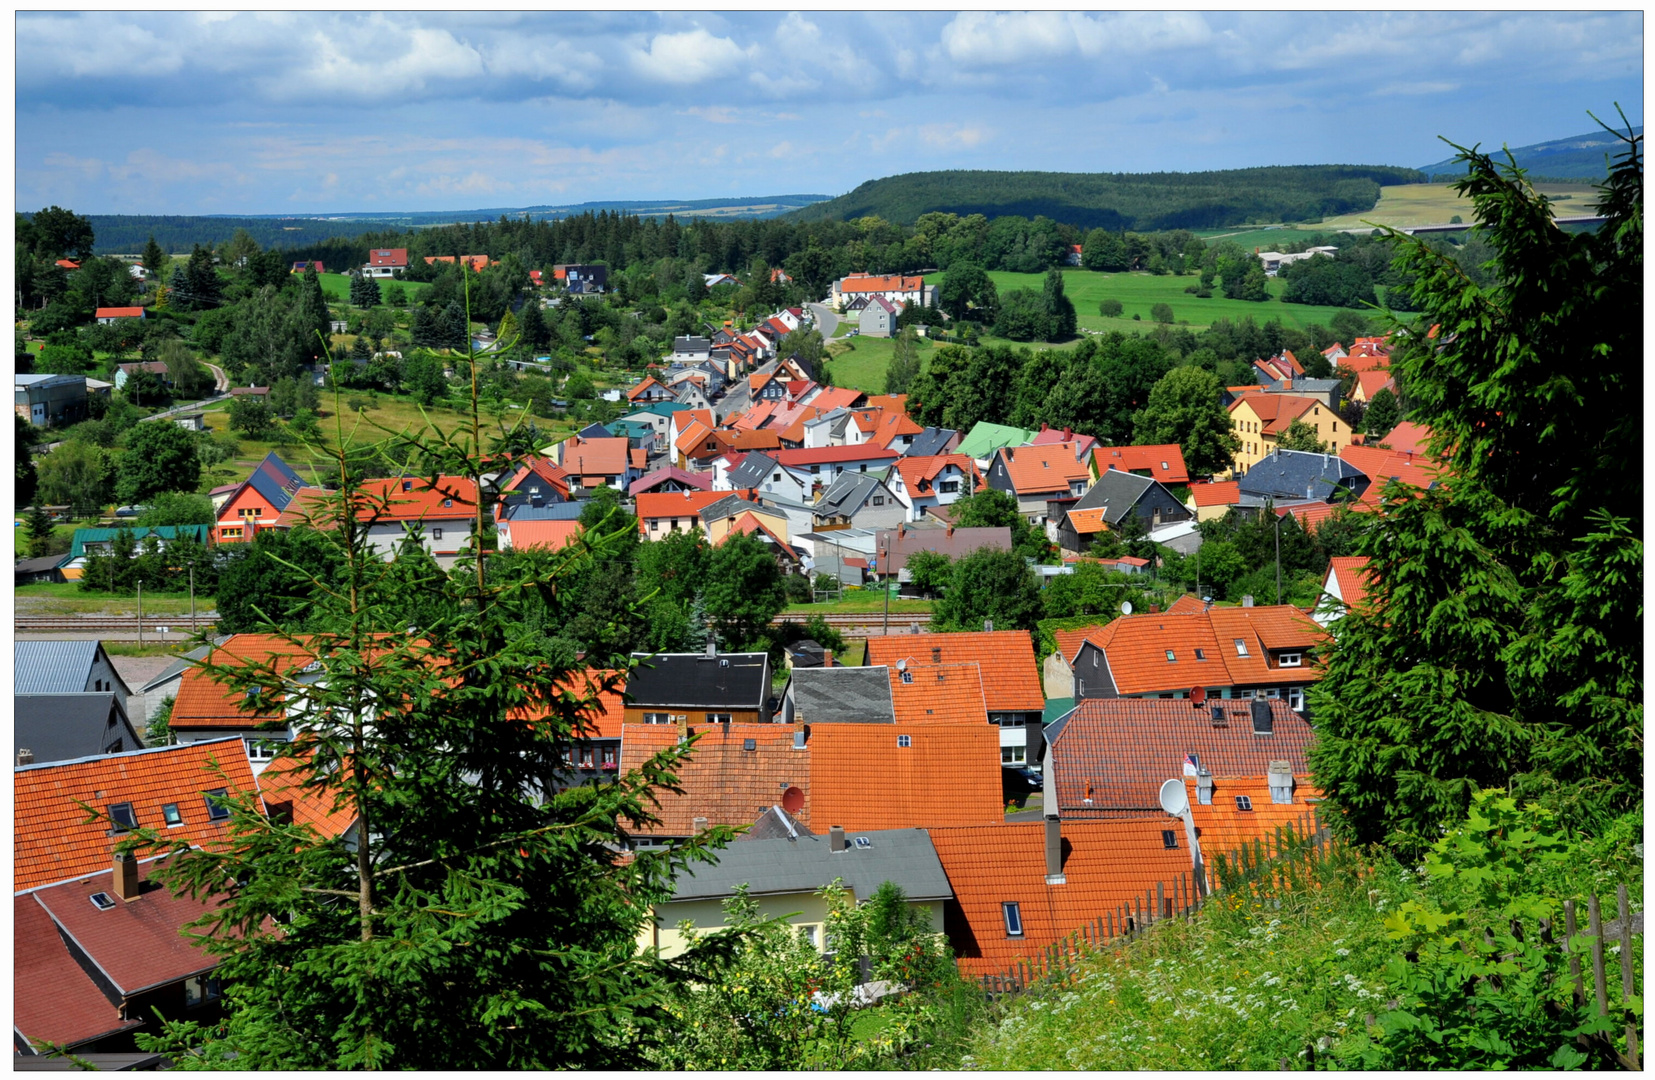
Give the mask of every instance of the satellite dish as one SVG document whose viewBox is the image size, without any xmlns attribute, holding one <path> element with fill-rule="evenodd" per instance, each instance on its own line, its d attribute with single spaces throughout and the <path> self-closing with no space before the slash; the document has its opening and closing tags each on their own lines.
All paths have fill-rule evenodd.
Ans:
<svg viewBox="0 0 1655 1080">
<path fill-rule="evenodd" d="M 1189 698 L 1195 707 L 1201 706 L 1204 702 L 1207 695 L 1204 687 L 1198 686 L 1191 689 L 1189 693 Z"/>
<path fill-rule="evenodd" d="M 1179 779 L 1169 779 L 1161 786 L 1159 794 L 1159 802 L 1164 811 L 1173 816 L 1182 816 L 1189 808 L 1187 794 L 1183 781 Z"/>
<path fill-rule="evenodd" d="M 801 789 L 795 786 L 789 786 L 783 794 L 782 806 L 788 813 L 796 815 L 802 811 L 804 804 L 804 795 Z"/>
<path fill-rule="evenodd" d="M 1122 615 L 1131 615 L 1133 608 L 1130 601 L 1123 601 L 1120 608 Z"/>
</svg>

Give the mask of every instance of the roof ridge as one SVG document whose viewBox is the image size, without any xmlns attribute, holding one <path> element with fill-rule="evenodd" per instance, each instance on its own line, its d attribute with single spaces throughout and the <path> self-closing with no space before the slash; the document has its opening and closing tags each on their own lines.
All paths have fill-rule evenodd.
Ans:
<svg viewBox="0 0 1655 1080">
<path fill-rule="evenodd" d="M 14 766 L 14 773 L 108 760 L 118 758 L 126 758 L 139 755 L 166 752 L 231 741 L 242 742 L 242 737 L 238 735 L 229 735 L 183 743 L 170 744 L 165 746 L 140 748 L 136 750 L 93 755 L 81 758 L 45 762 L 28 765 Z"/>
</svg>

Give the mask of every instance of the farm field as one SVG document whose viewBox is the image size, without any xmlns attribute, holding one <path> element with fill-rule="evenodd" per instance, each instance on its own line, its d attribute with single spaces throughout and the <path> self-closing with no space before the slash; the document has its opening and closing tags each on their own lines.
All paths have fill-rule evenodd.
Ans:
<svg viewBox="0 0 1655 1080">
<path fill-rule="evenodd" d="M 318 276 L 325 296 L 331 301 L 348 301 L 350 279 L 347 274 L 325 273 Z M 430 284 L 407 281 L 394 281 L 390 279 L 378 279 L 382 300 L 388 286 L 399 283 L 403 288 L 406 298 L 411 302 L 418 299 L 431 288 Z"/>
<path fill-rule="evenodd" d="M 836 339 L 828 366 L 834 385 L 859 389 L 874 394 L 883 393 L 886 368 L 894 352 L 895 340 L 859 336 L 852 338 Z M 934 348 L 933 343 L 922 337 L 918 342 L 918 352 L 922 369 Z M 841 339 L 846 347 L 841 349 Z"/>
<path fill-rule="evenodd" d="M 1456 213 L 1469 222 L 1472 217 L 1472 201 L 1459 196 L 1451 184 L 1408 184 L 1382 187 L 1379 203 L 1370 211 L 1329 218 L 1317 224 L 1296 223 L 1247 228 L 1201 230 L 1197 234 L 1206 239 L 1228 238 L 1269 248 L 1268 234 L 1275 232 L 1306 233 L 1366 229 L 1370 224 L 1400 227 L 1448 223 Z M 1596 195 L 1595 188 L 1584 184 L 1539 184 L 1536 189 L 1554 200 L 1560 200 L 1555 212 L 1560 216 L 1574 216 L 1592 213 Z"/>
<path fill-rule="evenodd" d="M 1222 318 L 1237 321 L 1250 315 L 1259 324 L 1276 318 L 1285 326 L 1301 328 L 1313 322 L 1325 325 L 1341 309 L 1281 303 L 1279 297 L 1285 283 L 1271 278 L 1269 285 L 1273 300 L 1261 302 L 1230 300 L 1218 293 L 1204 300 L 1183 290 L 1199 280 L 1197 276 L 1151 275 L 1144 272 L 1105 273 L 1080 269 L 1064 269 L 1065 292 L 1076 308 L 1080 329 L 1098 332 L 1117 330 L 1128 333 L 1145 332 L 1152 328 L 1151 309 L 1156 303 L 1166 302 L 1173 310 L 1175 322 L 1199 330 Z M 993 271 L 989 275 L 1001 295 L 1016 288 L 1040 292 L 1045 275 Z M 1107 318 L 1097 314 L 1100 300 L 1119 299 L 1123 306 L 1123 317 Z M 927 276 L 941 283 L 946 273 Z"/>
</svg>

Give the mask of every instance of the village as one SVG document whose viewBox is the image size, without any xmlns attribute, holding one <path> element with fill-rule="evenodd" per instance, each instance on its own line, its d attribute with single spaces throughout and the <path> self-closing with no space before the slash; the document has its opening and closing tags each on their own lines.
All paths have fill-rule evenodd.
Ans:
<svg viewBox="0 0 1655 1080">
<path fill-rule="evenodd" d="M 1342 514 L 1378 512 L 1391 482 L 1429 489 L 1439 475 L 1425 427 L 1403 421 L 1379 438 L 1342 426 L 1339 406 L 1394 391 L 1387 338 L 1365 337 L 1325 350 L 1334 378 L 1312 379 L 1290 349 L 1255 360 L 1255 382 L 1222 392 L 1237 451 L 1223 473 L 1192 476 L 1179 444 L 1117 445 L 1072 430 L 979 423 L 965 431 L 919 424 L 907 414 L 908 396 L 824 385 L 813 362 L 777 346 L 822 319 L 855 321 L 860 335 L 890 337 L 905 306 L 935 303 L 923 276 L 847 275 L 819 303 L 781 308 L 746 331 L 727 323 L 680 336 L 643 377 L 617 392 L 620 419 L 589 425 L 484 479 L 406 474 L 366 482 L 386 507 L 369 525 L 369 542 L 389 560 L 412 538 L 444 570 L 466 557 L 482 522 L 502 552 L 578 546 L 594 499 L 633 514 L 642 545 L 695 536 L 712 549 L 745 537 L 817 599 L 879 595 L 887 610 L 833 616 L 840 647 L 796 635 L 780 655 L 725 647 L 711 634 L 700 651 L 635 654 L 630 672 L 588 668 L 569 677 L 586 704 L 584 734 L 565 748 L 561 785 L 604 784 L 694 737 L 694 752 L 631 845 L 638 851 L 724 826 L 739 832 L 714 866 L 684 875 L 638 941 L 668 957 L 684 947 L 683 928 L 716 929 L 737 890 L 825 950 L 823 888 L 838 880 L 860 898 L 891 881 L 932 931 L 945 936 L 962 975 L 991 986 L 1089 925 L 1136 926 L 1190 909 L 1210 888 L 1206 865 L 1292 828 L 1302 837 L 1321 830 L 1305 752 L 1316 720 L 1308 701 L 1328 623 L 1364 601 L 1365 559 L 1331 557 L 1314 603 L 1285 603 L 1280 591 L 1225 600 L 1161 577 L 1172 559 L 1198 566 L 1205 522 L 1245 519 L 1314 532 Z M 292 718 L 222 684 L 198 664 L 271 663 L 300 680 L 327 680 L 328 658 L 263 633 L 212 634 L 136 686 L 98 640 L 17 641 L 14 904 L 19 1046 L 61 1045 L 79 1053 L 129 1053 L 152 1012 L 210 1021 L 221 992 L 212 960 L 178 932 L 212 901 L 177 897 L 148 879 L 152 864 L 121 849 L 126 831 L 149 826 L 208 848 L 227 834 L 230 800 L 249 795 L 274 819 L 304 824 L 351 847 L 360 824 L 350 809 L 294 779 Z M 1043 589 L 1081 571 L 1137 597 L 1047 629 L 979 624 L 935 633 L 913 614 L 889 615 L 890 598 L 928 595 L 937 564 L 1012 551 L 1023 535 L 1046 545 L 1047 560 L 1026 559 Z M 273 451 L 245 478 L 212 490 L 213 524 L 78 529 L 69 553 L 20 562 L 17 581 L 80 581 L 119 547 L 250 544 L 264 532 L 306 528 L 329 495 Z M 17 413 L 39 427 L 71 424 L 108 385 L 87 377 L 17 375 Z M 603 266 L 555 265 L 544 274 L 559 293 L 603 292 Z M 956 513 L 993 491 L 1017 520 L 993 526 L 957 524 Z M 375 250 L 363 274 L 386 276 L 406 265 L 407 250 Z M 1319 451 L 1279 446 L 1293 425 L 1313 430 Z M 138 308 L 98 310 L 99 321 L 143 316 Z M 156 421 L 195 425 L 199 411 Z"/>
</svg>

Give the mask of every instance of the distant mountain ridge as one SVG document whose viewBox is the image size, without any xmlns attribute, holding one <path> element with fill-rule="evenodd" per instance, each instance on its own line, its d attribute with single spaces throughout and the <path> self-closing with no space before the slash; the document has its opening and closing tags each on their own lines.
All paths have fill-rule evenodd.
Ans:
<svg viewBox="0 0 1655 1080">
<path fill-rule="evenodd" d="M 981 213 L 988 217 L 1041 215 L 1071 225 L 1119 230 L 1195 229 L 1287 221 L 1306 221 L 1372 209 L 1382 186 L 1422 182 L 1425 176 L 1413 169 L 1372 165 L 1306 165 L 1185 173 L 1166 172 L 1142 174 L 959 170 L 911 173 L 869 181 L 843 196 L 795 211 L 789 216 L 802 220 L 851 220 L 871 214 L 899 224 L 910 224 L 926 212 Z"/>
<path fill-rule="evenodd" d="M 1602 181 L 1607 175 L 1607 162 L 1621 153 L 1625 143 L 1609 132 L 1600 129 L 1586 134 L 1514 148 L 1510 151 L 1519 166 L 1535 176 L 1561 180 Z M 1421 171 L 1437 179 L 1464 175 L 1465 165 L 1458 165 L 1451 158 L 1421 167 Z M 1486 143 L 1481 146 L 1482 152 L 1488 153 L 1498 161 L 1504 161 L 1504 154 L 1497 145 L 1492 148 Z M 1634 125 L 1630 130 L 1635 134 L 1643 134 L 1643 125 Z"/>
</svg>

